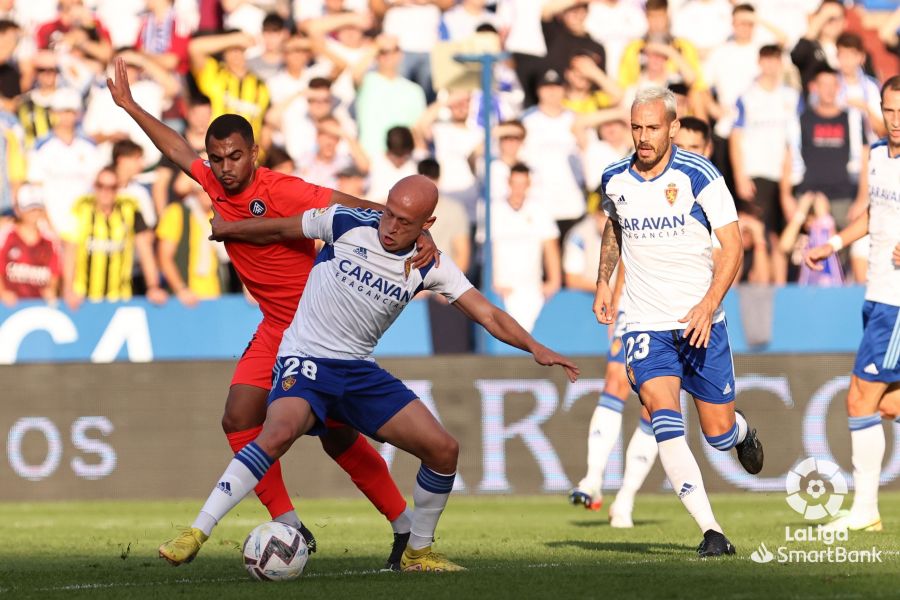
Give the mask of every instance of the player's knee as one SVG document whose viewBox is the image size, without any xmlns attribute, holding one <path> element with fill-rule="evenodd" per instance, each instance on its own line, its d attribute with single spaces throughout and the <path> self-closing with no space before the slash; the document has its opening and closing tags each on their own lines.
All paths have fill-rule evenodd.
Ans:
<svg viewBox="0 0 900 600">
<path fill-rule="evenodd" d="M 448 474 L 456 471 L 459 452 L 459 442 L 452 436 L 446 433 L 440 440 L 435 443 L 431 453 L 432 457 L 430 461 L 432 469 L 440 473 Z"/>
<path fill-rule="evenodd" d="M 724 433 L 712 435 L 708 434 L 704 431 L 704 436 L 707 442 L 714 448 L 723 452 L 728 451 L 737 445 L 739 433 L 737 423 L 733 420 L 731 426 Z"/>
<path fill-rule="evenodd" d="M 860 386 L 854 382 L 848 391 L 847 402 L 847 408 L 848 416 L 852 417 L 863 416 L 871 414 L 875 411 L 878 405 L 877 402 L 873 403 L 871 399 L 867 398 Z"/>
<path fill-rule="evenodd" d="M 221 424 L 222 428 L 225 433 L 231 433 L 243 431 L 259 426 L 264 419 L 260 419 L 256 414 L 248 414 L 244 411 L 237 410 L 232 406 L 227 406 L 221 420 Z"/>
<path fill-rule="evenodd" d="M 267 422 L 257 442 L 271 457 L 278 458 L 286 452 L 299 435 L 297 427 L 290 423 L 285 421 Z"/>
<path fill-rule="evenodd" d="M 330 427 L 325 435 L 319 437 L 320 441 L 324 450 L 332 459 L 336 459 L 346 452 L 356 441 L 359 436 L 358 432 L 350 427 Z"/>
</svg>

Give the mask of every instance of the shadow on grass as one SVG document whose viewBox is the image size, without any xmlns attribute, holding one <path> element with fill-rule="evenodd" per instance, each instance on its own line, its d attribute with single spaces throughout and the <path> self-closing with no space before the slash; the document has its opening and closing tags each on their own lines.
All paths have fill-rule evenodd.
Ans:
<svg viewBox="0 0 900 600">
<path fill-rule="evenodd" d="M 577 527 L 609 527 L 609 522 L 604 519 L 597 519 L 595 520 L 586 520 L 572 521 L 569 523 Z M 666 521 L 660 520 L 647 519 L 645 520 L 634 520 L 635 527 L 661 524 Z"/>
<path fill-rule="evenodd" d="M 640 542 L 585 541 L 581 540 L 566 540 L 562 541 L 547 542 L 545 545 L 552 548 L 576 548 L 591 551 L 605 551 L 640 554 L 652 554 L 671 555 L 672 551 L 696 552 L 696 547 L 687 545 L 670 543 Z"/>
</svg>

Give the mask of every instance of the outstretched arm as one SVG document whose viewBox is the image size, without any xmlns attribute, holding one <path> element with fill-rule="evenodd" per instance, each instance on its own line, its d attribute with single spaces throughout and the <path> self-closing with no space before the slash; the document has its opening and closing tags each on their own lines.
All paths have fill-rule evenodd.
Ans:
<svg viewBox="0 0 900 600">
<path fill-rule="evenodd" d="M 457 299 L 454 305 L 471 319 L 481 325 L 495 338 L 517 348 L 531 353 L 537 363 L 546 366 L 559 365 L 563 367 L 569 380 L 574 382 L 579 374 L 579 368 L 571 361 L 539 343 L 526 331 L 507 313 L 491 303 L 476 288 L 471 288 Z"/>
<path fill-rule="evenodd" d="M 185 172 L 190 175 L 191 165 L 199 156 L 182 136 L 147 112 L 135 101 L 132 95 L 127 75 L 125 63 L 121 58 L 117 58 L 115 64 L 115 80 L 107 78 L 107 85 L 115 103 L 126 111 L 148 136 L 161 153 L 175 163 Z"/>
<path fill-rule="evenodd" d="M 242 242 L 257 245 L 267 245 L 305 238 L 302 227 L 302 214 L 277 218 L 252 218 L 233 221 L 227 221 L 213 208 L 214 217 L 210 220 L 211 228 L 210 240 L 219 241 Z"/>
</svg>

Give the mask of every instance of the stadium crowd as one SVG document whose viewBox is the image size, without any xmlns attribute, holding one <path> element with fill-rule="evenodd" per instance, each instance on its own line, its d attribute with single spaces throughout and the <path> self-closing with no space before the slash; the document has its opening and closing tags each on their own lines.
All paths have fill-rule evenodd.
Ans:
<svg viewBox="0 0 900 600">
<path fill-rule="evenodd" d="M 858 183 L 861 158 L 884 131 L 880 117 L 879 82 L 898 72 L 900 9 L 897 1 L 757 0 L 746 3 L 717 0 L 163 0 L 0 0 L 0 265 L 0 301 L 11 307 L 21 298 L 63 299 L 73 309 L 84 301 L 120 301 L 141 293 L 156 304 L 176 299 L 187 305 L 241 288 L 222 248 L 207 239 L 212 201 L 193 180 L 165 160 L 131 119 L 114 105 L 105 85 L 115 57 L 125 60 L 136 100 L 149 112 L 173 126 L 201 153 L 209 120 L 228 111 L 244 115 L 254 127 L 264 166 L 382 203 L 394 182 L 417 171 L 437 181 L 441 194 L 433 235 L 438 246 L 465 271 L 477 276 L 483 230 L 485 163 L 491 174 L 494 288 L 512 315 L 530 329 L 546 299 L 563 287 L 593 291 L 604 219 L 596 193 L 604 168 L 632 152 L 628 108 L 639 89 L 663 85 L 677 93 L 680 114 L 727 180 L 737 203 L 746 256 L 740 283 L 841 285 L 865 279 L 864 239 L 816 273 L 803 266 L 803 251 L 826 240 L 868 205 Z M 494 36 L 511 58 L 498 64 L 490 114 L 482 114 L 480 90 L 434 89 L 435 49 L 477 36 Z M 489 162 L 484 159 L 483 122 L 490 118 L 496 140 Z"/>
</svg>

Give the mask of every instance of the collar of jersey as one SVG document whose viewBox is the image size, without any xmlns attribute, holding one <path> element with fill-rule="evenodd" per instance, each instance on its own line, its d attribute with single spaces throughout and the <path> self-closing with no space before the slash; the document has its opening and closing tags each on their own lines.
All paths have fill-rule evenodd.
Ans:
<svg viewBox="0 0 900 600">
<path fill-rule="evenodd" d="M 663 176 L 670 168 L 677 152 L 679 151 L 678 147 L 673 144 L 671 146 L 670 158 L 663 171 L 656 176 L 649 180 L 645 179 L 632 168 L 636 160 L 637 153 L 635 152 L 629 166 L 628 170 L 631 175 L 640 182 L 651 182 L 656 180 Z"/>
</svg>

